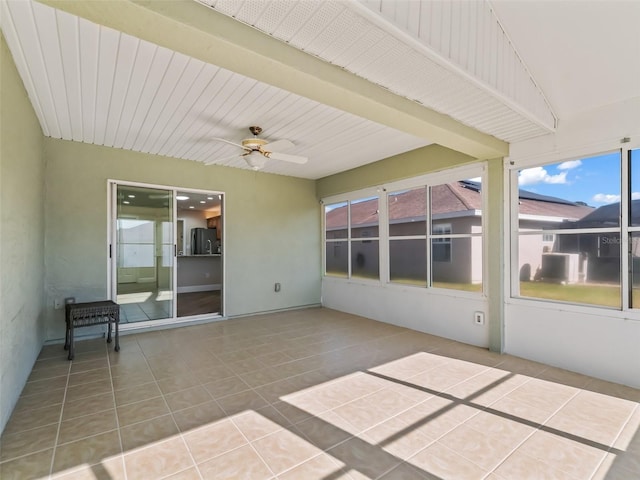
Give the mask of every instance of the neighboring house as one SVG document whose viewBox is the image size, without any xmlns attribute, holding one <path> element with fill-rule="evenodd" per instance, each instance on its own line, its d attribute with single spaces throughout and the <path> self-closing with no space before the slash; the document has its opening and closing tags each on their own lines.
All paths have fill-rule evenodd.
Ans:
<svg viewBox="0 0 640 480">
<path fill-rule="evenodd" d="M 432 241 L 432 276 L 434 282 L 461 283 L 480 283 L 482 279 L 482 207 L 481 183 L 465 180 L 431 187 L 432 235 L 437 235 Z M 424 278 L 427 260 L 426 225 L 427 196 L 424 188 L 389 194 L 390 237 L 421 236 L 426 240 L 391 242 L 391 278 L 419 279 Z M 569 222 L 573 225 L 578 220 L 595 211 L 593 207 L 520 189 L 519 196 L 520 231 L 556 229 L 563 228 Z M 369 277 L 377 277 L 379 252 L 378 243 L 379 228 L 377 200 L 365 200 L 350 204 L 352 252 L 352 270 Z M 342 241 L 328 243 L 326 252 L 326 272 L 344 272 L 348 253 L 347 244 L 348 206 L 345 204 L 327 211 L 326 218 L 327 239 L 346 239 Z M 519 267 L 521 281 L 533 280 L 536 273 L 541 271 L 543 253 L 554 251 L 554 235 L 525 235 L 520 237 Z M 405 248 L 404 254 L 396 257 L 393 252 L 394 248 Z M 466 236 L 459 238 L 450 238 L 447 234 Z"/>
<path fill-rule="evenodd" d="M 620 279 L 620 234 L 616 232 L 605 232 L 601 233 L 583 233 L 560 235 L 555 250 L 559 252 L 570 254 L 577 254 L 586 261 L 584 272 L 587 279 L 592 282 L 613 282 L 618 283 Z M 567 229 L 618 228 L 620 224 L 620 203 L 618 202 L 599 207 L 575 222 L 564 224 L 559 228 Z M 634 284 L 640 283 L 640 238 L 635 234 L 630 237 L 629 251 Z M 632 200 L 630 204 L 629 222 L 631 226 L 640 226 L 640 200 Z"/>
<path fill-rule="evenodd" d="M 560 250 L 558 236 L 552 233 L 526 235 L 526 231 L 557 230 L 566 228 L 593 212 L 594 208 L 586 205 L 581 202 L 574 202 L 556 197 L 547 196 L 524 190 L 519 190 L 518 209 L 519 228 L 518 255 L 519 277 L 520 281 L 542 280 L 553 281 L 584 281 L 586 277 L 583 270 L 583 258 L 576 255 L 574 272 L 570 276 L 560 264 L 569 260 L 564 257 L 560 258 L 556 253 L 567 253 Z"/>
</svg>

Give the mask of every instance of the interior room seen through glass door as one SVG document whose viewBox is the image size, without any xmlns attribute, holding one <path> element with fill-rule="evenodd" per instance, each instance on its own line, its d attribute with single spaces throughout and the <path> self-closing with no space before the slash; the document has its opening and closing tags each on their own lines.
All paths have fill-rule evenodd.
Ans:
<svg viewBox="0 0 640 480">
<path fill-rule="evenodd" d="M 116 188 L 116 211 L 115 228 L 116 238 L 115 253 L 116 300 L 121 310 L 121 322 L 126 323 L 173 318 L 173 270 L 174 264 L 173 217 L 173 194 L 170 190 L 124 185 L 118 184 Z"/>
<path fill-rule="evenodd" d="M 180 191 L 176 193 L 177 217 L 177 316 L 181 317 L 214 314 L 222 314 L 222 243 L 223 237 L 222 206 L 223 198 L 222 194 L 214 193 L 186 191 Z"/>
</svg>

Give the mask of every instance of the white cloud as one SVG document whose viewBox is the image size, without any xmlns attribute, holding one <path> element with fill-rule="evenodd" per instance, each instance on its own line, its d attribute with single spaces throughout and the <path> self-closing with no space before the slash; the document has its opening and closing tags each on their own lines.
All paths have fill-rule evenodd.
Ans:
<svg viewBox="0 0 640 480">
<path fill-rule="evenodd" d="M 560 170 L 569 170 L 575 168 L 576 168 L 581 165 L 581 160 L 570 160 L 572 161 L 567 161 L 560 164 L 557 168 Z"/>
<path fill-rule="evenodd" d="M 592 197 L 592 201 L 596 203 L 610 204 L 611 203 L 620 202 L 620 195 L 610 194 L 604 194 L 600 193 L 598 194 L 597 194 Z"/>
<path fill-rule="evenodd" d="M 611 194 L 606 194 L 600 193 L 596 194 L 592 197 L 592 201 L 595 203 L 609 204 L 612 203 L 620 202 L 621 195 Z M 631 200 L 636 200 L 640 199 L 640 192 L 631 192 Z"/>
<path fill-rule="evenodd" d="M 556 175 L 551 175 L 542 167 L 535 167 L 527 169 L 521 171 L 519 175 L 518 180 L 520 186 L 538 184 L 536 183 L 558 184 L 562 184 L 566 183 L 566 170 Z"/>
</svg>

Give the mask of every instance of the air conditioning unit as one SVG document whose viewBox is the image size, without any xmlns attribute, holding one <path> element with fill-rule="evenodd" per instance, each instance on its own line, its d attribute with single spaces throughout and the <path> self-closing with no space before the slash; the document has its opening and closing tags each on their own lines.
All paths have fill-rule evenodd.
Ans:
<svg viewBox="0 0 640 480">
<path fill-rule="evenodd" d="M 584 280 L 581 275 L 580 254 L 558 253 L 543 253 L 541 263 L 541 276 L 544 281 L 555 281 L 561 283 L 577 283 Z"/>
</svg>

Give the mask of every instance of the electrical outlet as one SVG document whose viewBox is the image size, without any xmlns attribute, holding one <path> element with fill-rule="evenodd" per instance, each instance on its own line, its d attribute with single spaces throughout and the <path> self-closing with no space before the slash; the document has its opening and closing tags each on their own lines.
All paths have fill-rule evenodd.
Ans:
<svg viewBox="0 0 640 480">
<path fill-rule="evenodd" d="M 59 299 L 54 299 L 54 309 L 60 309 L 61 307 L 61 300 Z"/>
<path fill-rule="evenodd" d="M 477 312 L 474 312 L 474 324 L 479 325 L 484 325 L 484 313 L 479 311 L 475 311 Z"/>
</svg>

